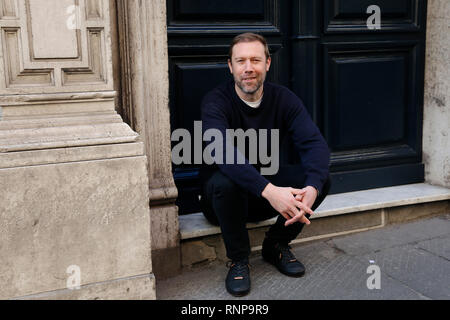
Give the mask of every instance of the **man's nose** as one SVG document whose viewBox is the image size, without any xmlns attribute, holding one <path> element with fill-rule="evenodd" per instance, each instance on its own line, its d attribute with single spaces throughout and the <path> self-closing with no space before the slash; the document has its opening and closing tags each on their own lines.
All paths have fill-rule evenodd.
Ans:
<svg viewBox="0 0 450 320">
<path fill-rule="evenodd" d="M 250 60 L 247 60 L 245 64 L 245 71 L 246 73 L 250 73 L 254 71 L 253 65 L 252 64 Z"/>
</svg>

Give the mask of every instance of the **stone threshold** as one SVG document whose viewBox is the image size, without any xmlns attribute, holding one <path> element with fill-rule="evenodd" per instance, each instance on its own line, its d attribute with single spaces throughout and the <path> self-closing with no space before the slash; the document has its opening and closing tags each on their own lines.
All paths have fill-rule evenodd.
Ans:
<svg viewBox="0 0 450 320">
<path fill-rule="evenodd" d="M 313 219 L 350 214 L 372 210 L 382 209 L 450 200 L 450 189 L 432 185 L 425 183 L 413 184 L 375 189 L 338 194 L 328 196 L 319 208 L 315 211 L 315 215 L 310 218 Z M 181 240 L 191 240 L 207 236 L 216 235 L 221 233 L 220 228 L 209 223 L 204 217 L 202 213 L 197 213 L 193 214 L 180 216 L 179 220 Z M 248 223 L 247 229 L 254 229 L 269 226 L 275 223 L 275 218 L 256 223 Z"/>
</svg>

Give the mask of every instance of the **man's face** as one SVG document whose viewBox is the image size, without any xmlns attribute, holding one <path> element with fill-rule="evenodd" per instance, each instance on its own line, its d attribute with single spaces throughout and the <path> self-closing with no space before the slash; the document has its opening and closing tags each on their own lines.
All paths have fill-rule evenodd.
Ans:
<svg viewBox="0 0 450 320">
<path fill-rule="evenodd" d="M 258 96 L 258 93 L 262 92 L 264 82 L 266 78 L 266 75 L 270 68 L 271 58 L 266 58 L 264 45 L 258 41 L 252 42 L 242 42 L 235 45 L 233 49 L 233 54 L 231 58 L 228 62 L 230 71 L 233 75 L 238 91 L 240 90 L 241 95 L 247 98 L 253 98 Z"/>
</svg>

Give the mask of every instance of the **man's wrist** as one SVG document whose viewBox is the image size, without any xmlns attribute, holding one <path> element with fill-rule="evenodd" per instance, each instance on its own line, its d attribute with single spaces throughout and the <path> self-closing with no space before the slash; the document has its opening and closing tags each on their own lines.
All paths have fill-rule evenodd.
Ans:
<svg viewBox="0 0 450 320">
<path fill-rule="evenodd" d="M 273 186 L 271 183 L 268 183 L 266 187 L 264 189 L 261 194 L 262 197 L 267 199 L 269 193 Z"/>
<path fill-rule="evenodd" d="M 317 193 L 317 196 L 318 198 L 320 193 L 317 187 L 309 185 L 311 186 L 308 187 L 311 187 L 315 189 Z"/>
</svg>

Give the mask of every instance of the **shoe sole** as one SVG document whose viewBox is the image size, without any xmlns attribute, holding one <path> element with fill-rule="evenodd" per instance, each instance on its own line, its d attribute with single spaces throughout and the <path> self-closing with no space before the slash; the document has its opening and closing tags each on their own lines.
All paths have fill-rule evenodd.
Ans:
<svg viewBox="0 0 450 320">
<path fill-rule="evenodd" d="M 275 266 L 279 272 L 287 276 L 295 278 L 300 278 L 304 276 L 305 275 L 305 271 L 301 273 L 295 274 L 290 274 L 286 272 L 284 272 L 276 266 Z"/>
<path fill-rule="evenodd" d="M 226 289 L 229 294 L 235 297 L 242 297 L 248 295 L 250 292 L 250 287 L 247 291 L 239 292 L 232 292 L 226 285 Z"/>
<path fill-rule="evenodd" d="M 250 292 L 250 291 L 242 293 L 231 293 L 231 292 L 227 290 L 227 292 L 231 295 L 235 297 L 243 297 L 249 294 Z"/>
</svg>

